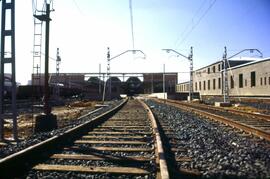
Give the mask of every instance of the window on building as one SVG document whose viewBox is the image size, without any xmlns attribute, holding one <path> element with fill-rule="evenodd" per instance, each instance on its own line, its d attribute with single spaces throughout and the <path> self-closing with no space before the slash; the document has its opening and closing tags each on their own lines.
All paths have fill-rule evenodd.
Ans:
<svg viewBox="0 0 270 179">
<path fill-rule="evenodd" d="M 243 74 L 239 74 L 239 88 L 243 88 Z"/>
<path fill-rule="evenodd" d="M 207 82 L 203 81 L 203 90 L 206 90 L 206 83 Z"/>
<path fill-rule="evenodd" d="M 232 75 L 230 78 L 230 83 L 231 81 L 230 85 L 231 83 L 231 88 L 234 88 L 234 80 Z"/>
<path fill-rule="evenodd" d="M 212 71 L 213 69 L 213 73 L 215 73 L 216 69 L 216 65 L 215 67 L 214 65 Z"/>
<path fill-rule="evenodd" d="M 245 86 L 247 86 L 247 80 L 245 78 Z"/>
<path fill-rule="evenodd" d="M 270 78 L 269 76 L 268 80 L 269 86 L 270 84 Z"/>
<path fill-rule="evenodd" d="M 256 86 L 256 73 L 257 72 L 253 71 L 251 73 L 251 87 Z"/>
<path fill-rule="evenodd" d="M 267 79 L 268 78 L 264 77 L 264 85 L 268 84 L 267 83 Z"/>
<path fill-rule="evenodd" d="M 208 80 L 208 90 L 210 90 L 210 80 Z"/>
<path fill-rule="evenodd" d="M 260 81 L 260 85 L 263 85 L 263 78 L 261 76 Z"/>
<path fill-rule="evenodd" d="M 197 91 L 197 82 L 195 82 L 195 91 Z"/>
<path fill-rule="evenodd" d="M 221 78 L 218 78 L 218 89 L 221 89 Z"/>
<path fill-rule="evenodd" d="M 210 74 L 210 66 L 207 71 L 208 74 Z"/>
<path fill-rule="evenodd" d="M 199 83 L 199 89 L 201 92 L 201 80 Z M 270 79 L 270 78 L 269 77 L 269 79 Z M 269 82 L 269 84 L 270 84 L 270 83 Z"/>
<path fill-rule="evenodd" d="M 215 91 L 216 85 L 216 79 L 213 79 L 213 88 Z"/>
<path fill-rule="evenodd" d="M 221 71 L 221 64 L 218 64 L 218 71 Z"/>
</svg>

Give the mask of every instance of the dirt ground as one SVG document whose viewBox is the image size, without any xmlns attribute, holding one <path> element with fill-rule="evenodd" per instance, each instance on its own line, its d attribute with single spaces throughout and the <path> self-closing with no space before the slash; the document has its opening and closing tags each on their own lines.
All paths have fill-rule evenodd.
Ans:
<svg viewBox="0 0 270 179">
<path fill-rule="evenodd" d="M 251 106 L 247 106 L 237 105 L 237 104 L 235 105 L 231 108 L 238 110 L 244 111 L 252 113 L 259 113 L 263 114 L 269 111 L 266 109 L 259 109 Z"/>
<path fill-rule="evenodd" d="M 92 101 L 76 101 L 65 106 L 55 107 L 54 106 L 51 112 L 57 116 L 57 121 L 59 129 L 60 128 L 67 124 L 69 120 L 76 120 L 79 116 L 83 115 L 84 111 L 94 109 L 94 108 L 97 103 L 98 102 Z M 35 121 L 35 117 L 40 114 L 42 114 L 40 110 L 33 113 L 31 113 L 27 112 L 22 114 L 19 114 L 17 118 L 18 130 L 18 136 L 20 140 L 22 140 L 32 135 L 34 131 Z M 13 135 L 12 134 L 12 123 L 8 122 L 4 124 L 5 139 L 11 139 Z"/>
</svg>

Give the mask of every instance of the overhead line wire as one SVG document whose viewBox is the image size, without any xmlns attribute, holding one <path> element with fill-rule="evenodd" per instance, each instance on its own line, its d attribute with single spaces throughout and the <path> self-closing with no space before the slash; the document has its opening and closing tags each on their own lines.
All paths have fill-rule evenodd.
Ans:
<svg viewBox="0 0 270 179">
<path fill-rule="evenodd" d="M 179 41 L 181 37 L 182 36 L 186 33 L 189 27 L 189 26 L 193 24 L 194 20 L 197 15 L 201 10 L 202 8 L 205 4 L 207 0 L 204 0 L 197 10 L 196 11 L 193 16 L 191 20 L 186 26 L 184 30 L 185 31 L 182 31 L 181 35 L 178 37 L 174 44 L 174 46 L 177 46 L 177 44 Z"/>
<path fill-rule="evenodd" d="M 194 29 L 198 26 L 201 21 L 207 14 L 214 5 L 216 2 L 216 0 L 214 0 L 207 9 L 204 13 L 199 19 L 197 22 L 187 34 L 182 40 L 178 46 L 179 46 L 184 42 Z"/>
<path fill-rule="evenodd" d="M 76 1 L 77 0 L 72 0 L 76 7 L 80 14 L 81 13 L 83 16 L 84 14 L 79 6 Z"/>
<path fill-rule="evenodd" d="M 134 37 L 133 22 L 133 17 L 132 4 L 132 0 L 129 0 L 130 15 L 131 21 L 131 29 L 132 39 L 132 43 L 133 51 L 135 47 L 134 44 Z"/>
</svg>

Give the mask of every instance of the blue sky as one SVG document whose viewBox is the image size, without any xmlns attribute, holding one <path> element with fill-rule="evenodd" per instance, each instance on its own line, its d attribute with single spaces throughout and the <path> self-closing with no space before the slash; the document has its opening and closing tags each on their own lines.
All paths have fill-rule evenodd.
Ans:
<svg viewBox="0 0 270 179">
<path fill-rule="evenodd" d="M 227 46 L 229 56 L 245 48 L 257 48 L 262 51 L 265 57 L 270 57 L 270 38 L 269 34 L 270 24 L 270 0 L 168 0 L 132 0 L 132 7 L 133 11 L 134 41 L 135 49 L 140 49 L 147 55 L 147 59 L 141 59 L 139 55 L 126 54 L 112 61 L 111 72 L 162 72 L 164 62 L 167 71 L 176 72 L 189 72 L 189 62 L 185 59 L 161 51 L 162 48 L 173 48 L 188 57 L 190 45 L 194 47 L 194 69 L 199 68 L 214 62 L 222 57 L 224 46 Z M 98 72 L 99 63 L 102 67 L 102 72 L 106 72 L 106 59 L 107 47 L 111 48 L 111 57 L 132 48 L 131 24 L 130 17 L 129 0 L 53 0 L 53 6 L 55 11 L 51 13 L 50 48 L 50 57 L 56 57 L 56 47 L 59 47 L 62 60 L 60 67 L 60 72 Z M 17 81 L 24 84 L 30 79 L 32 71 L 33 26 L 32 7 L 32 0 L 16 1 L 16 47 Z M 180 73 L 179 81 L 184 81 L 188 79 L 188 74 Z M 55 72 L 55 62 L 50 60 L 50 72 Z"/>
</svg>

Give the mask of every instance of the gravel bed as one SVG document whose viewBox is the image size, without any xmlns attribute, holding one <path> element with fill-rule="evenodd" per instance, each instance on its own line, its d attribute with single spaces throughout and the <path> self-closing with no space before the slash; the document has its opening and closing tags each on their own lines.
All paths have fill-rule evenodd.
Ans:
<svg viewBox="0 0 270 179">
<path fill-rule="evenodd" d="M 102 151 L 75 151 L 73 150 L 71 151 L 66 150 L 61 152 L 64 154 L 88 154 L 100 156 L 101 155 L 107 155 L 111 156 L 109 155 L 116 157 L 129 157 L 142 156 L 146 157 L 151 158 L 155 155 L 154 152 L 118 152 Z"/>
<path fill-rule="evenodd" d="M 153 145 L 150 143 L 145 144 L 147 145 L 141 144 L 136 145 L 132 144 L 116 144 L 104 143 L 101 143 L 97 144 L 77 144 L 75 145 L 80 147 L 83 146 L 84 148 L 99 147 L 110 147 L 125 148 L 152 148 Z"/>
<path fill-rule="evenodd" d="M 118 140 L 125 141 L 137 141 L 144 142 L 148 142 L 148 143 L 152 141 L 151 138 L 152 137 L 136 138 L 124 138 L 120 136 L 118 137 L 120 138 L 102 138 L 102 135 L 98 135 L 100 136 L 95 136 L 95 138 L 85 138 L 81 139 L 84 140 L 88 141 L 86 140 L 97 141 L 120 141 Z M 134 134 L 133 136 L 135 136 Z"/>
<path fill-rule="evenodd" d="M 94 150 L 90 150 L 89 147 L 85 148 L 81 147 L 80 149 L 70 150 L 66 150 L 62 151 L 62 153 L 69 154 L 82 154 L 105 155 L 111 155 L 117 157 L 125 157 L 140 156 L 151 157 L 155 155 L 154 152 L 155 151 L 138 152 L 121 152 L 113 151 L 115 152 L 108 151 Z"/>
<path fill-rule="evenodd" d="M 27 179 L 38 179 L 42 178 L 59 179 L 67 178 L 68 179 L 74 178 L 75 179 L 79 178 L 88 179 L 154 179 L 157 177 L 153 174 L 141 176 L 135 175 L 121 175 L 105 173 L 97 174 L 82 173 L 72 172 L 45 172 L 37 171 L 39 172 L 34 171 L 30 171 L 28 175 L 28 176 L 24 177 Z"/>
<path fill-rule="evenodd" d="M 92 160 L 80 160 L 62 159 L 50 159 L 43 163 L 43 164 L 60 165 L 74 165 L 87 167 L 91 166 L 110 167 L 134 167 L 147 170 L 153 172 L 154 172 L 156 168 L 155 163 L 154 161 L 141 162 L 131 161 L 110 161 Z"/>
<path fill-rule="evenodd" d="M 161 104 L 148 100 L 147 103 L 152 109 L 155 115 L 159 121 L 167 121 L 171 127 L 174 128 L 175 137 L 184 142 L 187 152 L 184 154 L 192 158 L 192 162 L 180 162 L 178 167 L 189 169 L 197 169 L 202 173 L 202 177 L 209 178 L 209 177 L 216 178 L 233 178 L 237 177 L 244 178 L 270 178 L 270 142 L 262 140 L 255 140 L 251 137 L 240 137 L 239 134 L 232 130 L 219 124 L 183 111 L 174 107 Z M 179 152 L 175 154 L 178 156 L 183 155 Z"/>
<path fill-rule="evenodd" d="M 270 115 L 270 103 L 259 103 L 245 102 L 241 102 L 242 105 L 249 106 L 256 108 L 262 111 L 263 115 L 264 114 Z"/>
<path fill-rule="evenodd" d="M 154 160 L 149 162 L 124 162 L 124 166 L 122 161 L 120 164 L 119 162 L 103 161 L 78 160 L 60 159 L 50 159 L 43 163 L 44 164 L 59 165 L 74 165 L 86 167 L 94 166 L 107 167 L 134 167 L 144 169 L 150 172 L 152 174 L 141 176 L 137 175 L 133 175 L 101 174 L 77 173 L 75 172 L 51 172 L 41 171 L 31 170 L 26 174 L 25 174 L 24 178 L 62 178 L 68 178 L 72 176 L 72 177 L 77 178 L 75 177 L 81 178 L 79 177 L 88 178 L 146 178 L 150 179 L 155 178 L 154 171 L 156 170 L 156 166 Z"/>
<path fill-rule="evenodd" d="M 49 132 L 42 132 L 34 134 L 30 137 L 25 140 L 21 141 L 19 141 L 16 145 L 10 144 L 9 144 L 4 147 L 0 147 L 0 159 L 17 152 L 22 150 L 28 147 L 43 141 L 49 138 L 60 134 L 78 125 L 90 120 L 91 119 L 111 109 L 121 103 L 123 101 L 110 101 L 112 102 L 108 102 L 108 106 L 103 108 L 100 110 L 86 117 L 76 120 L 67 121 L 65 127 L 56 129 Z"/>
</svg>

